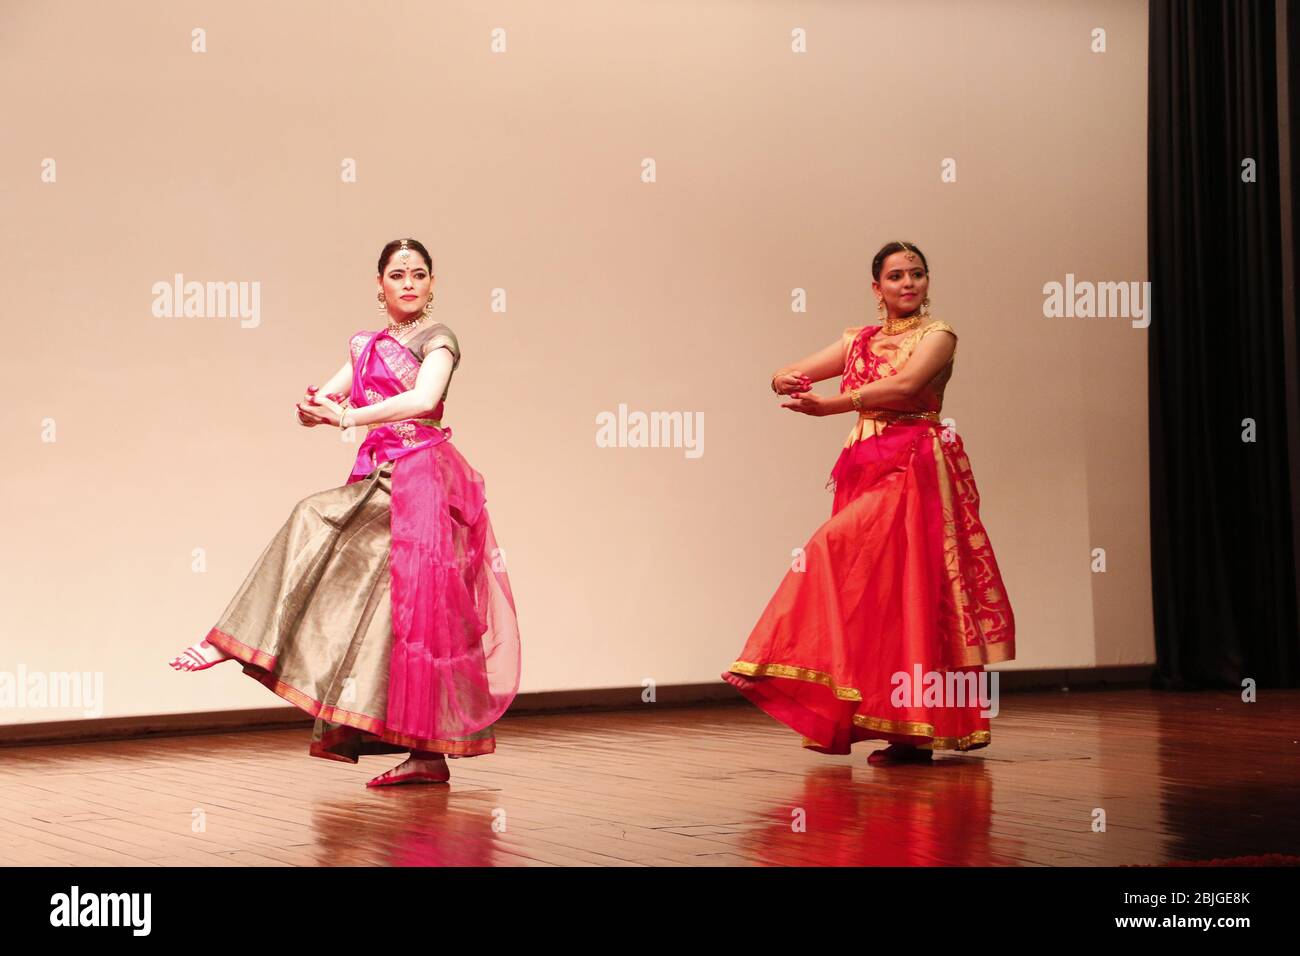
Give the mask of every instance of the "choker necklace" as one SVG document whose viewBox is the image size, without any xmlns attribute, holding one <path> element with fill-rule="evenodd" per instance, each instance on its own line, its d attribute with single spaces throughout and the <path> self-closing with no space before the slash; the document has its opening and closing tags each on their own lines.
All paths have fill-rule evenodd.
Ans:
<svg viewBox="0 0 1300 956">
<path fill-rule="evenodd" d="M 414 328 L 428 317 L 422 314 L 419 318 L 403 323 L 397 324 L 390 322 L 386 330 L 393 338 L 398 338 L 400 334 L 404 333 Z"/>
<path fill-rule="evenodd" d="M 897 320 L 891 323 L 890 319 L 886 318 L 882 325 L 882 332 L 886 335 L 893 335 L 913 329 L 920 325 L 921 319 L 920 314 L 915 314 L 905 319 Z"/>
</svg>

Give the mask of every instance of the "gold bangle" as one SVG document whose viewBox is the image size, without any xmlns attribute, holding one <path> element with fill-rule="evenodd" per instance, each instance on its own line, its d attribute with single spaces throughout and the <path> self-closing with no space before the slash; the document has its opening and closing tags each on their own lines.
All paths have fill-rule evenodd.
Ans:
<svg viewBox="0 0 1300 956">
<path fill-rule="evenodd" d="M 862 407 L 860 401 L 859 392 L 859 388 L 854 388 L 850 393 L 852 405 L 855 410 L 861 411 Z"/>
</svg>

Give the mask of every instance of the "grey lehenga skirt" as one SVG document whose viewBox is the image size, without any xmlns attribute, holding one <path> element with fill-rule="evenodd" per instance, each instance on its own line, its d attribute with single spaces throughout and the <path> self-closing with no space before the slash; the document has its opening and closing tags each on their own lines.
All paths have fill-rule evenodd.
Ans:
<svg viewBox="0 0 1300 956">
<path fill-rule="evenodd" d="M 410 737 L 385 730 L 389 661 L 393 637 L 390 598 L 390 514 L 392 462 L 385 462 L 364 479 L 308 496 L 298 503 L 248 575 L 206 640 L 243 663 L 244 672 L 316 718 L 310 749 L 311 756 L 356 762 L 359 755 L 407 752 L 416 749 L 466 757 L 492 752 L 496 747 L 492 725 L 464 738 L 432 739 Z"/>
</svg>

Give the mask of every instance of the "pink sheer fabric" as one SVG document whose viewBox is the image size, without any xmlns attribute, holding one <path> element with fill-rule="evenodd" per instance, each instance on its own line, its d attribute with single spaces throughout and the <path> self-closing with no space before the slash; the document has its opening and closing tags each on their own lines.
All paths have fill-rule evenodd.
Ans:
<svg viewBox="0 0 1300 956">
<path fill-rule="evenodd" d="M 519 636 L 513 594 L 488 516 L 483 479 L 450 443 L 451 430 L 409 419 L 374 428 L 360 448 L 349 483 L 366 476 L 382 461 L 395 460 L 392 476 L 390 568 L 393 644 L 390 658 L 386 729 L 412 737 L 436 740 L 463 737 L 487 727 L 501 717 L 517 693 L 520 670 Z M 412 388 L 420 365 L 408 349 L 384 331 L 353 336 L 353 406 L 372 404 Z M 442 413 L 441 401 L 432 418 Z"/>
</svg>

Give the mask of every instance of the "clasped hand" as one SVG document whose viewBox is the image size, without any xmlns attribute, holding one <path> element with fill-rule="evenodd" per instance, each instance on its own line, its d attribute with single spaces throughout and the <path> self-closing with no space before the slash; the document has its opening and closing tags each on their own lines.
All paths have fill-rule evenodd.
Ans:
<svg viewBox="0 0 1300 956">
<path fill-rule="evenodd" d="M 298 419 L 301 424 L 307 427 L 323 424 L 338 426 L 343 410 L 338 403 L 345 397 L 339 393 L 333 393 L 323 398 L 317 395 L 318 387 L 309 385 L 302 401 L 296 404 Z"/>
<path fill-rule="evenodd" d="M 775 376 L 773 382 L 774 387 L 779 394 L 789 396 L 793 401 L 782 403 L 781 407 L 812 416 L 823 416 L 829 413 L 825 398 L 810 390 L 813 383 L 807 375 L 796 371 Z"/>
</svg>

